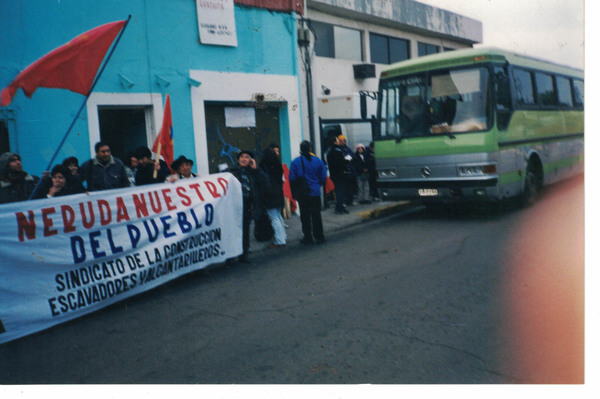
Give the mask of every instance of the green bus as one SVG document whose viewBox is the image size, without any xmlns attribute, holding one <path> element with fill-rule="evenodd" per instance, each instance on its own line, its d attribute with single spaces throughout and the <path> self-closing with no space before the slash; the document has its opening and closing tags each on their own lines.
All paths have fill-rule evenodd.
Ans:
<svg viewBox="0 0 600 399">
<path fill-rule="evenodd" d="M 425 202 L 498 201 L 509 198 L 521 198 L 525 204 L 532 204 L 544 186 L 583 172 L 584 138 L 584 71 L 492 48 L 481 48 L 452 51 L 413 59 L 387 66 L 381 73 L 380 82 L 377 127 L 373 130 L 378 174 L 377 185 L 383 199 L 420 199 Z"/>
</svg>

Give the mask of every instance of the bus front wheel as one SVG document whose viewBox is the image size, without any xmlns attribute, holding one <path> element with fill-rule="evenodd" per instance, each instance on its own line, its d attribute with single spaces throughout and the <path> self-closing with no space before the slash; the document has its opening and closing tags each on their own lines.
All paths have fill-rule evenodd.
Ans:
<svg viewBox="0 0 600 399">
<path fill-rule="evenodd" d="M 541 168 L 539 164 L 529 161 L 526 172 L 524 190 L 522 196 L 522 204 L 524 207 L 528 207 L 534 204 L 542 190 L 542 179 Z"/>
</svg>

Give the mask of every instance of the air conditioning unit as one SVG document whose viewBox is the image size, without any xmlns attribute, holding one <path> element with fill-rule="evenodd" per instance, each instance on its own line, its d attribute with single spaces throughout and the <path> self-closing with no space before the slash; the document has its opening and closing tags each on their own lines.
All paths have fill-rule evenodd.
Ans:
<svg viewBox="0 0 600 399">
<path fill-rule="evenodd" d="M 376 77 L 375 66 L 374 64 L 355 64 L 354 66 L 353 64 L 354 74 L 354 78 L 357 79 L 361 79 L 372 78 Z"/>
</svg>

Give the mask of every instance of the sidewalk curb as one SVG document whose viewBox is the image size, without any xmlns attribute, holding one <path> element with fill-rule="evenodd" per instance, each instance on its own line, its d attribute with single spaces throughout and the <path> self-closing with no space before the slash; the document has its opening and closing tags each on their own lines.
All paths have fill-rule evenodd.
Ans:
<svg viewBox="0 0 600 399">
<path fill-rule="evenodd" d="M 357 212 L 350 211 L 350 215 L 334 215 L 332 209 L 329 210 L 329 214 L 323 216 L 324 233 L 326 237 L 330 234 L 336 233 L 359 225 L 366 222 L 391 215 L 395 213 L 401 212 L 413 206 L 414 203 L 407 201 L 400 201 L 387 204 L 381 203 L 375 203 L 370 205 L 373 209 Z M 294 221 L 294 227 L 287 230 L 287 239 L 288 243 L 286 249 L 301 246 L 299 241 L 302 237 L 300 221 L 299 218 Z M 263 254 L 273 250 L 270 248 L 271 240 L 264 242 L 256 242 L 251 231 L 250 241 L 251 254 Z"/>
<path fill-rule="evenodd" d="M 371 210 L 358 213 L 357 214 L 361 219 L 366 220 L 378 218 L 382 217 L 387 216 L 394 213 L 399 212 L 408 208 L 413 204 L 409 201 L 401 201 L 391 205 L 378 208 Z"/>
<path fill-rule="evenodd" d="M 335 233 L 361 224 L 367 221 L 385 217 L 409 208 L 414 205 L 409 201 L 401 201 L 393 204 L 376 208 L 368 211 L 358 212 L 354 214 L 357 218 L 354 218 L 354 220 L 343 225 L 332 228 L 326 228 L 324 233 Z"/>
</svg>

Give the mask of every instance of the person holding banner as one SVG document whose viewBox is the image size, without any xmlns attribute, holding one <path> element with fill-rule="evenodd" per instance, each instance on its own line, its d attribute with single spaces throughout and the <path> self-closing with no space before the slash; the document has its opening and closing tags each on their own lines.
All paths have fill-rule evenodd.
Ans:
<svg viewBox="0 0 600 399">
<path fill-rule="evenodd" d="M 268 180 L 266 175 L 263 170 L 257 167 L 253 152 L 249 151 L 242 151 L 238 153 L 238 167 L 229 170 L 240 182 L 242 186 L 243 202 L 243 254 L 239 257 L 239 261 L 245 263 L 249 262 L 248 258 L 250 241 L 250 224 L 253 219 L 257 219 L 261 214 L 264 208 L 264 198 L 266 189 L 268 185 Z"/>
<path fill-rule="evenodd" d="M 191 171 L 193 164 L 193 160 L 187 158 L 183 155 L 180 155 L 171 165 L 171 169 L 175 172 L 166 178 L 170 182 L 174 182 L 181 179 L 198 177 L 197 175 Z"/>
<path fill-rule="evenodd" d="M 39 177 L 30 175 L 23 170 L 20 156 L 14 153 L 6 152 L 0 156 L 0 204 L 27 200 L 34 190 L 40 180 Z"/>
<path fill-rule="evenodd" d="M 109 145 L 103 142 L 97 142 L 95 146 L 96 157 L 85 162 L 80 166 L 82 181 L 87 181 L 87 191 L 97 191 L 118 188 L 130 187 L 125 167 L 122 161 L 112 156 Z"/>
<path fill-rule="evenodd" d="M 79 165 L 79 161 L 74 155 L 63 160 L 62 165 L 66 167 L 69 171 L 67 178 L 67 185 L 71 194 L 83 193 L 86 191 L 82 183 L 82 178 Z"/>
<path fill-rule="evenodd" d="M 152 159 L 152 152 L 148 147 L 142 146 L 135 151 L 135 155 L 138 160 L 138 165 L 135 176 L 135 185 L 138 186 L 159 183 L 165 182 L 166 178 L 171 174 L 168 165 L 162 159 L 156 162 Z M 154 173 L 156 169 L 157 173 Z"/>
<path fill-rule="evenodd" d="M 135 174 L 137 170 L 138 164 L 138 160 L 135 156 L 135 151 L 129 151 L 125 156 L 124 160 L 125 167 L 129 181 L 130 181 L 130 186 L 135 186 Z"/>
<path fill-rule="evenodd" d="M 68 180 L 70 173 L 69 169 L 60 163 L 52 168 L 49 176 L 45 176 L 41 181 L 40 186 L 33 198 L 34 199 L 52 198 L 72 194 L 71 190 L 68 184 Z"/>
</svg>

